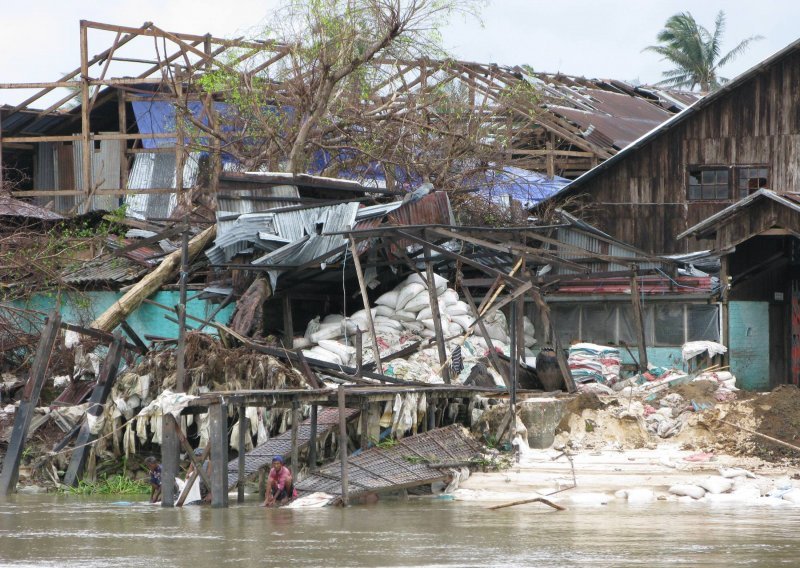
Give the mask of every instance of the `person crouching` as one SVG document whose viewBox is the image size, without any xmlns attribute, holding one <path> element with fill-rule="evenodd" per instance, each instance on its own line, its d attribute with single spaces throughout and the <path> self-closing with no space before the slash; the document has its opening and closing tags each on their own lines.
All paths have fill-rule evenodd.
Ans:
<svg viewBox="0 0 800 568">
<path fill-rule="evenodd" d="M 272 461 L 267 483 L 265 500 L 262 506 L 267 507 L 284 505 L 296 497 L 297 493 L 294 487 L 291 470 L 284 465 L 284 459 L 280 456 L 275 456 Z"/>
</svg>

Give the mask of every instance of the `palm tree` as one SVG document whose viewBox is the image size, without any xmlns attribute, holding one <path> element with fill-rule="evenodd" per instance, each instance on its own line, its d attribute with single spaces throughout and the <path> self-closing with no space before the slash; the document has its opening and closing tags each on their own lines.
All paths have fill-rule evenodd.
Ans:
<svg viewBox="0 0 800 568">
<path fill-rule="evenodd" d="M 743 40 L 725 55 L 720 57 L 722 38 L 725 28 L 725 12 L 720 10 L 716 18 L 713 33 L 697 23 L 691 13 L 685 12 L 673 15 L 666 21 L 665 26 L 657 35 L 658 45 L 647 46 L 644 51 L 651 51 L 662 55 L 664 59 L 674 63 L 676 67 L 663 73 L 664 79 L 656 85 L 690 88 L 692 90 L 699 86 L 701 91 L 708 92 L 717 89 L 728 80 L 718 75 L 718 69 L 730 62 L 746 50 L 751 42 L 763 39 L 759 34 Z"/>
</svg>

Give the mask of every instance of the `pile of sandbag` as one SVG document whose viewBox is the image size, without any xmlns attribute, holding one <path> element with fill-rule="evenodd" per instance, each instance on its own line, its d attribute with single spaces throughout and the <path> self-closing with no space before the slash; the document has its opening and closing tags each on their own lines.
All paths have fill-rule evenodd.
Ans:
<svg viewBox="0 0 800 568">
<path fill-rule="evenodd" d="M 603 384 L 612 385 L 620 380 L 621 357 L 619 350 L 613 347 L 587 343 L 579 343 L 570 347 L 568 361 L 569 368 L 576 383 L 596 382 Z"/>
<path fill-rule="evenodd" d="M 409 343 L 435 337 L 435 324 L 426 280 L 415 272 L 394 289 L 378 297 L 370 310 L 382 358 L 396 352 Z M 368 315 L 366 310 L 360 310 L 349 316 L 334 314 L 316 318 L 310 322 L 303 338 L 295 338 L 294 347 L 304 349 L 303 353 L 308 357 L 338 364 L 352 366 L 356 360 L 355 334 L 368 329 Z M 434 275 L 441 327 L 446 339 L 451 339 L 447 346 L 448 354 L 456 345 L 465 346 L 463 337 L 475 321 L 475 315 L 471 309 L 448 284 L 446 279 L 438 275 Z M 390 366 L 386 372 L 402 377 L 429 382 L 438 381 L 440 366 L 437 349 L 429 348 L 416 353 L 403 362 Z M 495 347 L 507 353 L 510 339 L 507 321 L 503 313 L 498 310 L 484 321 L 486 332 Z M 472 332 L 479 337 L 471 338 L 464 361 L 466 371 L 470 370 L 475 360 L 486 353 L 487 345 L 479 328 Z M 524 318 L 525 346 L 530 347 L 535 344 L 533 323 Z M 372 341 L 364 340 L 362 344 L 362 362 L 369 362 L 374 358 Z"/>
</svg>

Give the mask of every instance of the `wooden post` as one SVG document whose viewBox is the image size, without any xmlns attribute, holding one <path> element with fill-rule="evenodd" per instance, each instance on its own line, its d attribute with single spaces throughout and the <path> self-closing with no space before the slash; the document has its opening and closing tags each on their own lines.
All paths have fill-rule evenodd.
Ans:
<svg viewBox="0 0 800 568">
<path fill-rule="evenodd" d="M 729 308 L 729 299 L 728 281 L 730 272 L 729 269 L 729 256 L 725 255 L 720 258 L 720 271 L 719 275 L 721 291 L 720 293 L 721 305 L 721 336 L 722 344 L 729 348 L 730 343 Z M 730 366 L 730 348 L 723 356 L 723 365 Z M 791 303 L 791 295 L 789 297 Z"/>
<path fill-rule="evenodd" d="M 357 328 L 355 337 L 356 359 L 356 370 L 355 374 L 360 375 L 363 363 L 363 336 L 361 330 Z"/>
<path fill-rule="evenodd" d="M 441 316 L 438 303 L 438 298 L 433 270 L 431 261 L 430 248 L 424 246 L 424 252 L 426 268 L 427 284 L 437 346 L 440 368 L 440 374 L 447 385 L 451 383 L 448 361 L 443 329 L 441 323 Z"/>
<path fill-rule="evenodd" d="M 227 469 L 228 456 L 227 413 L 226 403 L 216 403 L 209 406 L 210 424 L 211 462 L 212 473 L 211 478 L 212 485 L 210 489 L 212 496 L 211 507 L 216 508 L 224 508 L 228 506 Z"/>
<path fill-rule="evenodd" d="M 188 227 L 185 227 L 182 236 L 181 262 L 179 283 L 180 287 L 180 296 L 178 310 L 179 332 L 176 353 L 176 392 L 185 392 L 186 387 L 185 380 L 185 356 L 186 322 L 187 285 L 189 266 L 188 268 L 189 242 Z"/>
<path fill-rule="evenodd" d="M 311 423 L 310 428 L 310 437 L 308 459 L 308 463 L 309 471 L 313 471 L 316 470 L 317 464 L 317 447 L 318 409 L 318 405 L 315 403 L 311 405 L 311 414 L 310 419 Z"/>
<path fill-rule="evenodd" d="M 510 429 L 511 435 L 510 437 L 512 441 L 516 435 L 516 392 L 518 380 L 519 363 L 518 340 L 518 326 L 517 324 L 519 316 L 518 309 L 518 302 L 512 302 L 510 314 L 511 315 L 509 328 L 511 336 L 509 349 L 510 369 L 510 400 L 509 411 L 511 415 L 511 427 Z"/>
<path fill-rule="evenodd" d="M 88 31 L 86 23 L 83 19 L 80 23 L 80 54 L 81 76 L 81 127 L 82 149 L 82 171 L 83 185 L 82 189 L 88 198 L 91 192 L 92 180 L 92 167 L 93 143 L 90 138 L 90 120 L 89 95 L 88 47 Z M 87 207 L 91 206 L 87 202 Z"/>
<path fill-rule="evenodd" d="M 293 349 L 293 341 L 294 337 L 293 324 L 291 298 L 287 295 L 285 295 L 282 300 L 283 312 L 283 317 L 284 337 L 283 341 L 285 349 Z"/>
<path fill-rule="evenodd" d="M 633 274 L 631 278 L 631 297 L 633 308 L 633 313 L 636 326 L 639 358 L 639 364 L 640 372 L 645 372 L 649 368 L 647 355 L 643 308 L 641 302 L 635 265 L 632 265 Z"/>
<path fill-rule="evenodd" d="M 179 425 L 171 413 L 164 413 L 162 417 L 161 465 L 162 469 L 161 502 L 161 507 L 173 507 L 176 499 L 175 490 L 175 481 L 178 472 L 179 452 L 180 445 L 178 433 Z"/>
<path fill-rule="evenodd" d="M 239 427 L 238 446 L 238 468 L 237 491 L 237 503 L 244 503 L 244 493 L 246 477 L 245 467 L 246 447 L 246 434 L 248 434 L 249 426 L 245 410 L 245 406 L 241 405 L 238 408 Z"/>
<path fill-rule="evenodd" d="M 296 483 L 298 478 L 297 476 L 299 472 L 299 456 L 298 437 L 300 425 L 300 404 L 298 400 L 294 400 L 292 403 L 292 421 L 291 444 L 291 469 L 293 482 Z"/>
<path fill-rule="evenodd" d="M 369 443 L 369 435 L 368 431 L 369 423 L 369 405 L 368 400 L 364 398 L 361 404 L 360 427 L 361 431 L 360 436 L 360 447 L 362 451 L 368 449 Z"/>
<path fill-rule="evenodd" d="M 429 396 L 427 407 L 427 430 L 430 431 L 436 429 L 436 399 Z"/>
<path fill-rule="evenodd" d="M 348 450 L 347 435 L 347 426 L 345 400 L 345 385 L 339 385 L 338 390 L 339 435 L 339 448 L 341 468 L 341 480 L 342 502 L 343 506 L 348 506 L 348 493 L 349 489 L 348 476 L 347 454 Z"/>
<path fill-rule="evenodd" d="M 544 321 L 548 322 L 551 339 L 556 355 L 557 361 L 568 392 L 573 394 L 577 389 L 569 367 L 568 362 L 563 350 L 557 333 L 552 324 L 549 307 L 543 299 L 537 288 L 531 289 L 531 294 L 535 302 Z"/>
<path fill-rule="evenodd" d="M 373 321 L 371 309 L 369 302 L 365 280 L 355 241 L 351 235 L 350 240 L 352 256 L 356 270 L 359 285 L 364 308 L 367 316 L 367 322 L 373 345 L 374 353 L 374 360 L 379 374 L 383 374 L 383 370 L 379 347 Z"/>
<path fill-rule="evenodd" d="M 183 490 L 176 504 L 176 507 L 182 507 L 193 485 L 196 481 L 198 477 L 202 477 L 205 483 L 207 488 L 211 486 L 210 481 L 206 476 L 202 468 L 210 453 L 210 444 L 204 450 L 199 460 L 196 460 L 190 446 L 187 450 L 194 466 L 194 469 L 191 475 L 187 480 Z M 188 441 L 183 437 L 181 437 L 181 443 L 188 445 Z"/>
<path fill-rule="evenodd" d="M 123 190 L 127 189 L 128 185 L 129 168 L 127 150 L 127 140 L 120 140 L 120 173 L 119 188 Z M 127 120 L 125 94 L 124 90 L 118 88 L 117 95 L 119 128 L 120 134 L 126 134 L 127 130 Z"/>
<path fill-rule="evenodd" d="M 175 149 L 175 188 L 177 193 L 178 199 L 183 199 L 184 179 L 183 174 L 185 158 L 184 146 L 185 144 L 185 135 L 183 122 L 183 118 L 178 111 L 178 105 L 174 104 L 176 140 Z M 180 102 L 182 97 L 182 77 L 180 73 L 176 73 L 174 82 L 175 88 L 175 95 L 178 102 Z"/>
<path fill-rule="evenodd" d="M 75 486 L 83 473 L 85 462 L 90 450 L 90 446 L 97 437 L 97 432 L 92 433 L 92 426 L 103 414 L 104 406 L 113 386 L 117 374 L 125 343 L 121 335 L 117 335 L 109 347 L 108 352 L 100 370 L 98 378 L 89 401 L 89 407 L 86 413 L 86 419 L 82 424 L 68 468 L 64 478 L 64 485 Z"/>
<path fill-rule="evenodd" d="M 57 337 L 61 321 L 59 313 L 54 309 L 48 316 L 37 349 L 16 415 L 12 432 L 8 447 L 3 460 L 0 476 L 0 495 L 8 495 L 16 490 L 20 463 L 30 425 L 45 378 L 52 350 Z"/>
<path fill-rule="evenodd" d="M 262 503 L 266 497 L 266 483 L 268 466 L 266 467 L 262 467 L 259 471 L 259 480 L 258 484 L 259 488 L 259 499 Z"/>
</svg>

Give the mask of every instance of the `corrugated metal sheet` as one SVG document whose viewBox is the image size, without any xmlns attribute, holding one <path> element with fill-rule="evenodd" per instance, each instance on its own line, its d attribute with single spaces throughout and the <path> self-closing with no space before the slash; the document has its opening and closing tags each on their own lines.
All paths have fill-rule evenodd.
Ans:
<svg viewBox="0 0 800 568">
<path fill-rule="evenodd" d="M 138 281 L 149 269 L 129 259 L 122 257 L 113 257 L 106 254 L 85 263 L 78 269 L 63 275 L 62 279 L 65 283 L 73 285 L 95 283 L 122 283 Z"/>
<path fill-rule="evenodd" d="M 0 195 L 0 216 L 5 216 L 30 218 L 48 221 L 54 221 L 63 219 L 62 216 L 54 212 L 32 204 L 4 195 Z"/>
<path fill-rule="evenodd" d="M 427 195 L 417 201 L 403 204 L 395 210 L 389 213 L 387 221 L 389 225 L 450 225 L 455 224 L 455 220 L 447 193 L 443 191 L 438 191 Z"/>
<path fill-rule="evenodd" d="M 174 153 L 141 153 L 135 155 L 133 164 L 129 174 L 128 185 L 129 189 L 155 189 L 176 188 L 175 172 L 176 164 Z M 169 218 L 178 202 L 175 193 L 142 194 L 131 194 L 126 197 L 126 216 L 142 220 L 150 218 Z M 199 170 L 199 161 L 202 153 L 194 152 L 188 155 L 184 163 L 183 176 L 183 188 L 191 188 L 196 184 Z"/>
<path fill-rule="evenodd" d="M 37 151 L 34 156 L 33 187 L 37 189 L 56 189 L 57 185 L 57 162 L 55 144 L 51 143 L 37 143 Z M 47 204 L 53 198 L 45 196 L 32 199 L 35 204 L 43 206 Z"/>
</svg>

